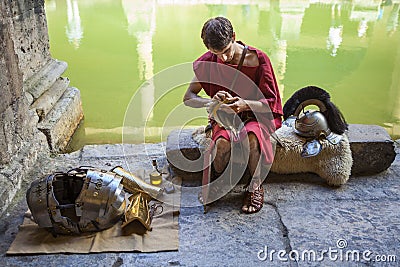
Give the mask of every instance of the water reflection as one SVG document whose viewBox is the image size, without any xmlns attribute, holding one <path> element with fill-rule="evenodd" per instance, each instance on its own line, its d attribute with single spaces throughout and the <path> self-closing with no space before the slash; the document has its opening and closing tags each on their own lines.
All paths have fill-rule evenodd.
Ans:
<svg viewBox="0 0 400 267">
<path fill-rule="evenodd" d="M 270 30 L 272 34 L 272 41 L 273 45 L 269 55 L 270 59 L 274 63 L 274 67 L 278 83 L 278 85 L 282 95 L 283 95 L 285 86 L 284 82 L 286 70 L 288 42 L 297 41 L 300 37 L 302 22 L 306 9 L 310 6 L 310 1 L 271 1 L 271 7 L 263 7 L 267 12 L 270 11 L 270 18 L 269 20 Z"/>
<path fill-rule="evenodd" d="M 335 57 L 342 42 L 343 26 L 341 19 L 341 4 L 336 4 L 336 3 L 332 5 L 331 10 L 331 25 L 329 29 L 329 32 L 327 42 L 327 48 L 330 52 L 331 57 Z"/>
<path fill-rule="evenodd" d="M 81 18 L 80 18 L 78 2 L 77 0 L 66 0 L 67 8 L 67 16 L 66 35 L 69 41 L 73 46 L 76 50 L 79 48 L 80 42 L 83 37 L 83 29 L 81 23 Z"/>
<path fill-rule="evenodd" d="M 141 90 L 141 99 L 137 109 L 138 121 L 162 121 L 163 112 L 151 109 L 160 92 L 151 78 L 156 73 L 174 65 L 192 61 L 205 51 L 198 34 L 202 25 L 208 17 L 221 15 L 229 17 L 240 35 L 238 39 L 267 52 L 273 64 L 283 99 L 287 99 L 294 91 L 303 86 L 313 84 L 328 89 L 351 123 L 379 124 L 385 126 L 392 135 L 400 135 L 400 65 L 400 41 L 399 30 L 400 0 L 385 1 L 379 0 L 268 0 L 123 0 L 119 1 L 107 0 L 46 0 L 46 7 L 52 44 L 51 49 L 54 57 L 63 59 L 69 63 L 70 79 L 82 92 L 86 121 L 93 129 L 120 129 L 116 121 L 122 121 L 125 106 L 139 86 L 144 83 L 146 90 Z M 88 67 L 87 62 L 98 62 L 99 57 L 115 61 L 108 64 L 101 64 L 116 79 L 107 83 L 100 79 L 106 71 L 98 73 L 100 68 L 96 63 Z M 101 116 L 99 109 L 104 101 L 114 107 Z M 52 38 L 61 38 L 59 31 L 65 34 L 61 37 L 73 46 L 71 52 L 58 40 Z M 92 80 L 84 80 L 82 73 L 74 77 L 73 68 L 82 68 L 83 73 Z M 110 94 L 102 96 L 111 86 L 119 100 L 112 100 Z M 169 105 L 181 104 L 181 95 L 177 94 L 176 101 Z M 91 115 L 100 117 L 91 121 Z M 85 25 L 85 37 L 81 26 Z M 78 52 L 81 61 L 75 59 Z M 64 25 L 51 28 L 58 23 Z M 105 21 L 100 28 L 98 23 Z"/>
<path fill-rule="evenodd" d="M 390 12 L 386 28 L 388 35 L 393 35 L 397 30 L 399 23 L 400 4 L 399 3 L 395 3 L 393 6 L 392 10 Z"/>
<path fill-rule="evenodd" d="M 136 38 L 137 43 L 136 52 L 137 50 L 138 63 L 139 79 L 142 81 L 146 81 L 144 85 L 144 90 L 141 91 L 141 117 L 143 121 L 153 120 L 153 106 L 155 99 L 154 95 L 155 93 L 155 86 L 152 78 L 154 75 L 153 50 L 153 37 L 156 27 L 156 0 L 122 0 L 122 5 L 128 24 L 128 33 Z"/>
</svg>

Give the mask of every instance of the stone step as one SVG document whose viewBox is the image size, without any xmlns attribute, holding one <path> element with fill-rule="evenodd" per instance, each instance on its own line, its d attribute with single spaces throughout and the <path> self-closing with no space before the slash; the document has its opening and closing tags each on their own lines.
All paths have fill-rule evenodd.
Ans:
<svg viewBox="0 0 400 267">
<path fill-rule="evenodd" d="M 67 68 L 67 63 L 65 62 L 54 59 L 51 59 L 43 68 L 27 80 L 23 85 L 24 91 L 29 93 L 33 98 L 31 104 L 37 99 L 54 84 L 57 79 L 64 73 Z"/>
<path fill-rule="evenodd" d="M 396 156 L 394 143 L 385 129 L 381 126 L 373 125 L 349 124 L 348 136 L 353 157 L 352 175 L 355 176 L 376 174 L 385 170 L 389 167 L 394 160 Z"/>
<path fill-rule="evenodd" d="M 376 125 L 370 125 L 350 124 L 348 134 L 353 159 L 353 163 L 351 171 L 351 176 L 371 175 L 379 173 L 387 169 L 395 159 L 396 155 L 394 143 L 384 128 Z M 192 135 L 194 129 L 185 129 L 181 130 L 176 130 L 170 133 L 167 140 L 166 149 L 167 158 L 177 175 L 189 180 L 201 179 L 203 159 L 198 143 L 193 140 Z"/>
<path fill-rule="evenodd" d="M 51 151 L 56 152 L 63 152 L 79 123 L 83 117 L 83 113 L 80 96 L 80 93 L 78 89 L 73 87 L 68 87 L 67 89 L 45 118 L 38 124 L 38 129 L 45 134 Z"/>
<path fill-rule="evenodd" d="M 50 111 L 66 90 L 69 85 L 70 81 L 66 78 L 60 77 L 55 82 L 51 87 L 51 88 L 42 94 L 31 106 L 31 108 L 35 110 L 39 117 L 39 121 L 42 121 L 44 118 Z"/>
</svg>

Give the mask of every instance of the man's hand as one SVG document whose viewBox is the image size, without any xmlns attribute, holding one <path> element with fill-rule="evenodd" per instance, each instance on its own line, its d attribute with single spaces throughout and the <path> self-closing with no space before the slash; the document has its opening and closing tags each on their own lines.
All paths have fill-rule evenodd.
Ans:
<svg viewBox="0 0 400 267">
<path fill-rule="evenodd" d="M 206 106 L 207 108 L 208 113 L 212 113 L 218 111 L 216 110 L 221 110 L 226 112 L 229 113 L 235 113 L 233 110 L 226 105 L 232 103 L 233 99 L 232 95 L 229 93 L 225 91 L 218 91 L 212 98 L 210 103 Z"/>
<path fill-rule="evenodd" d="M 214 96 L 212 99 L 215 100 L 222 102 L 223 102 L 227 99 L 229 98 L 233 98 L 231 94 L 225 91 L 218 91 Z"/>
<path fill-rule="evenodd" d="M 249 109 L 249 107 L 245 100 L 239 97 L 234 97 L 228 92 L 224 91 L 220 91 L 216 93 L 212 99 L 212 103 L 215 103 L 214 105 L 212 104 L 208 107 L 210 107 L 214 108 L 217 103 L 218 103 L 218 110 L 220 110 L 229 113 L 239 113 Z M 212 110 L 208 109 L 209 113 Z"/>
<path fill-rule="evenodd" d="M 235 112 L 238 113 L 248 110 L 249 110 L 249 107 L 246 101 L 243 99 L 239 97 L 233 97 L 227 99 L 227 104 L 225 104 L 226 106 Z"/>
</svg>

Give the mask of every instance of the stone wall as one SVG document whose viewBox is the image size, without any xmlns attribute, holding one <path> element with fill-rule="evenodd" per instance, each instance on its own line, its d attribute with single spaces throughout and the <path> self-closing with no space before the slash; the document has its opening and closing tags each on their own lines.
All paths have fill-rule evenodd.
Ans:
<svg viewBox="0 0 400 267">
<path fill-rule="evenodd" d="M 66 145 L 83 116 L 79 92 L 76 88 L 69 88 L 69 80 L 60 76 L 67 67 L 66 63 L 52 59 L 50 53 L 46 18 L 44 7 L 44 0 L 2 0 L 0 4 L 0 140 L 0 214 L 4 212 L 23 182 L 23 178 L 34 165 L 39 155 L 48 155 L 51 151 L 60 152 Z"/>
<path fill-rule="evenodd" d="M 22 72 L 24 82 L 25 81 L 45 65 L 50 58 L 49 43 L 47 27 L 47 21 L 45 15 L 44 4 L 44 0 L 5 0 L 6 4 L 12 13 L 10 14 L 13 23 L 12 26 L 12 33 L 14 45 L 14 50 L 18 57 L 19 68 L 24 71 Z"/>
</svg>

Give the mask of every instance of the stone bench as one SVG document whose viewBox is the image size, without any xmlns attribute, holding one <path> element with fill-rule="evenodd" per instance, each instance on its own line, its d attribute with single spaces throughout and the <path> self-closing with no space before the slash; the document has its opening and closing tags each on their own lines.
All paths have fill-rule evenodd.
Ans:
<svg viewBox="0 0 400 267">
<path fill-rule="evenodd" d="M 371 175 L 379 173 L 387 169 L 394 160 L 396 155 L 395 150 L 394 143 L 384 128 L 376 125 L 372 125 L 350 124 L 348 134 L 353 159 L 353 163 L 351 171 L 351 176 L 356 176 Z M 166 150 L 167 158 L 170 163 L 173 170 L 184 179 L 191 180 L 201 180 L 203 158 L 199 148 L 199 144 L 192 139 L 192 134 L 195 129 L 173 130 L 169 135 L 167 141 Z M 195 171 L 185 171 L 185 169 L 197 170 Z"/>
</svg>

